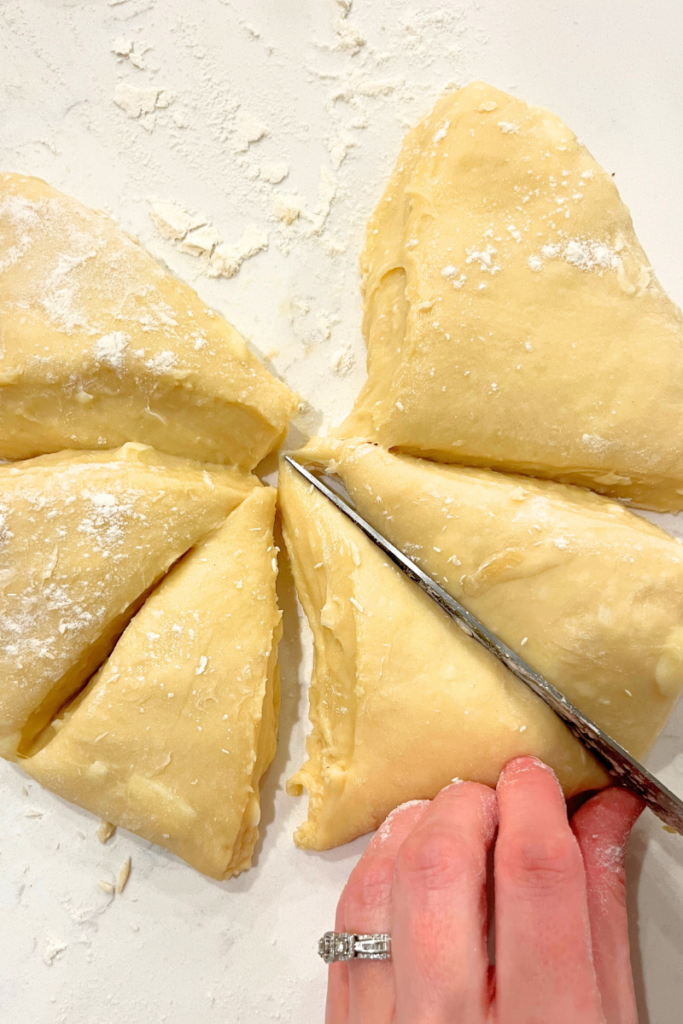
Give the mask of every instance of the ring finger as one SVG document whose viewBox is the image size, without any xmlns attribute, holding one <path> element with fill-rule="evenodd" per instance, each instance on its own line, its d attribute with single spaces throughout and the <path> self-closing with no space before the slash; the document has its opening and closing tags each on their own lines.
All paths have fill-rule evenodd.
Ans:
<svg viewBox="0 0 683 1024">
<path fill-rule="evenodd" d="M 429 801 L 413 801 L 394 810 L 376 833 L 351 875 L 340 900 L 336 929 L 354 934 L 390 932 L 391 924 L 391 897 L 395 862 L 400 846 L 424 814 L 429 805 Z M 356 961 L 348 964 L 331 964 L 326 1024 L 375 1024 L 390 1024 L 395 1006 L 392 962 Z"/>
</svg>

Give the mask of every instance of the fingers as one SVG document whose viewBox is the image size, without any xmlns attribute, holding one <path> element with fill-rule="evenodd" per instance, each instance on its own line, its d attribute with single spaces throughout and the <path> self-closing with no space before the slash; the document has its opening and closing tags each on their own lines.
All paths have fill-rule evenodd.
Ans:
<svg viewBox="0 0 683 1024">
<path fill-rule="evenodd" d="M 626 903 L 624 859 L 629 833 L 645 806 L 638 796 L 623 789 L 610 788 L 592 798 L 574 815 L 571 825 L 580 847 L 585 867 L 588 905 L 593 948 L 593 956 L 606 1024 L 637 1024 L 637 1013 L 630 959 Z"/>
<path fill-rule="evenodd" d="M 495 794 L 491 789 L 471 782 L 448 786 L 437 797 L 399 850 L 394 878 L 392 943 L 396 998 L 396 1024 L 408 1024 L 449 1021 L 454 1023 L 483 1024 L 489 1009 L 488 962 L 486 946 L 486 856 L 495 834 L 497 815 Z"/>
<path fill-rule="evenodd" d="M 329 964 L 328 973 L 328 984 L 326 1005 L 325 1024 L 349 1024 L 349 1003 L 348 964 L 341 962 Z M 335 932 L 345 932 L 345 889 L 338 903 L 335 920 Z"/>
<path fill-rule="evenodd" d="M 402 843 L 424 814 L 429 801 L 415 801 L 395 809 L 378 830 L 351 875 L 341 898 L 337 917 L 336 930 L 359 934 L 366 933 L 390 932 L 393 876 L 397 853 Z M 330 965 L 326 1024 L 388 1024 L 392 1019 L 394 1007 L 393 963 L 389 962 L 359 962 Z"/>
<path fill-rule="evenodd" d="M 577 1024 L 594 1024 L 603 1020 L 596 977 L 592 959 L 585 876 L 580 848 L 569 826 L 562 792 L 552 771 L 535 758 L 517 758 L 504 769 L 497 787 L 500 821 L 495 857 L 496 940 L 496 997 L 499 1019 L 517 1024 Z"/>
</svg>

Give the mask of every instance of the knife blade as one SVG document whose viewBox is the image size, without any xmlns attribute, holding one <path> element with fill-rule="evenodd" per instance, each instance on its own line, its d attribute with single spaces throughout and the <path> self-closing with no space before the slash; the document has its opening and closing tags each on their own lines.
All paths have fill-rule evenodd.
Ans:
<svg viewBox="0 0 683 1024">
<path fill-rule="evenodd" d="M 502 641 L 398 548 L 365 520 L 350 503 L 324 483 L 321 479 L 291 456 L 284 455 L 285 461 L 354 524 L 409 578 L 413 581 L 468 635 L 480 643 L 550 707 L 564 722 L 577 739 L 599 760 L 616 781 L 639 795 L 653 812 L 672 829 L 683 836 L 683 802 L 620 745 L 571 702 L 552 684 Z"/>
</svg>

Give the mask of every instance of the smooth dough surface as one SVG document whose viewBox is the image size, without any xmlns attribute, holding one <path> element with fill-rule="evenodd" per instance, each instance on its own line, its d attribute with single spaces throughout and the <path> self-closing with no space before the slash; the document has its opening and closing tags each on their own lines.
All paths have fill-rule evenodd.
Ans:
<svg viewBox="0 0 683 1024">
<path fill-rule="evenodd" d="M 0 465 L 0 755 L 10 758 L 22 751 L 100 665 L 149 590 L 181 555 L 214 528 L 259 484 L 257 480 L 225 467 L 203 466 L 131 443 L 118 450 L 99 452 L 62 452 L 14 464 Z"/>
<path fill-rule="evenodd" d="M 36 178 L 6 173 L 0 176 L 0 458 L 21 459 L 69 448 L 94 449 L 117 447 L 127 441 L 142 442 L 172 454 L 250 470 L 280 441 L 296 401 L 286 386 L 274 378 L 249 351 L 237 331 L 203 303 L 195 291 L 163 269 L 150 254 L 120 230 L 107 215 L 88 208 Z"/>
<path fill-rule="evenodd" d="M 287 785 L 292 794 L 309 791 L 308 819 L 294 837 L 299 845 L 322 850 L 339 845 L 377 827 L 394 807 L 412 798 L 431 798 L 455 777 L 494 785 L 504 764 L 516 755 L 535 754 L 553 766 L 567 795 L 606 785 L 607 777 L 559 719 L 497 661 L 457 627 L 326 499 L 283 463 L 280 472 L 280 499 L 286 538 L 298 593 L 314 635 L 315 662 L 310 694 L 311 733 L 307 742 L 308 760 Z"/>
<path fill-rule="evenodd" d="M 259 830 L 259 780 L 275 754 L 278 697 L 277 646 L 281 629 L 275 594 L 277 564 L 273 538 L 275 490 L 262 487 L 251 494 L 218 529 L 198 543 L 164 579 L 126 629 L 110 658 L 87 688 L 37 742 L 41 750 L 20 763 L 37 780 L 65 798 L 176 853 L 200 871 L 220 880 L 248 867 Z"/>
<path fill-rule="evenodd" d="M 683 685 L 683 546 L 673 537 L 616 502 L 575 487 L 473 468 L 440 465 L 408 456 L 393 455 L 372 444 L 321 440 L 308 444 L 303 457 L 335 467 L 360 513 L 423 567 L 453 595 L 638 759 L 643 759 L 657 737 Z"/>
<path fill-rule="evenodd" d="M 384 446 L 442 461 L 494 467 L 579 484 L 653 509 L 676 511 L 683 508 L 683 317 L 657 282 L 613 181 L 557 117 L 479 82 L 440 99 L 432 113 L 408 135 L 385 193 L 370 222 L 362 260 L 369 378 L 340 434 L 376 440 Z"/>
</svg>

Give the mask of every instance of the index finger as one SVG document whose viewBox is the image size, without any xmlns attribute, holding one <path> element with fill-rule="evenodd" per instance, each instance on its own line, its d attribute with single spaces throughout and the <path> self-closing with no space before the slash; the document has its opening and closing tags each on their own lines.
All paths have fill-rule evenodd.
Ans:
<svg viewBox="0 0 683 1024">
<path fill-rule="evenodd" d="M 515 758 L 503 771 L 497 787 L 500 821 L 495 855 L 496 997 L 499 1019 L 519 1024 L 547 1020 L 557 1024 L 597 1024 L 604 1021 L 592 957 L 585 875 L 579 846 L 570 828 L 562 791 L 552 770 L 534 757 Z"/>
</svg>

